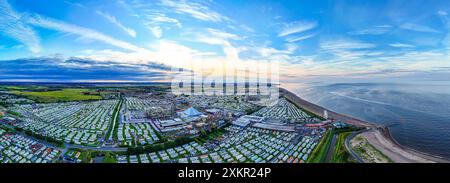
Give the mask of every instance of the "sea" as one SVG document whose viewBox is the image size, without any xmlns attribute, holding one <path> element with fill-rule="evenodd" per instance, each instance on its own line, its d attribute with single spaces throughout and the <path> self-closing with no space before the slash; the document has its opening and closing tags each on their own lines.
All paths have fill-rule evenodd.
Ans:
<svg viewBox="0 0 450 183">
<path fill-rule="evenodd" d="M 450 82 L 402 83 L 327 83 L 315 82 L 313 83 L 287 84 L 281 85 L 306 100 L 339 113 L 348 115 L 376 124 L 388 126 L 394 139 L 402 145 L 418 151 L 450 159 Z"/>
</svg>

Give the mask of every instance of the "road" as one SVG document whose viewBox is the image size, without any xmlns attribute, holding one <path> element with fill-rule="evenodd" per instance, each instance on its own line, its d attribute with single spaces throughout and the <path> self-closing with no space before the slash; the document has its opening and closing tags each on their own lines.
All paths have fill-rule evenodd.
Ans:
<svg viewBox="0 0 450 183">
<path fill-rule="evenodd" d="M 368 130 L 360 130 L 362 131 L 351 132 L 353 133 L 349 135 L 345 140 L 345 146 L 348 152 L 350 152 L 350 153 L 358 162 L 359 163 L 365 163 L 363 159 L 351 148 L 350 143 L 351 139 L 352 139 L 357 135 L 366 131 Z"/>
<path fill-rule="evenodd" d="M 330 146 L 328 149 L 328 150 L 325 162 L 328 163 L 330 163 L 332 161 L 332 157 L 335 149 L 337 136 L 339 134 L 334 133 Z"/>
<path fill-rule="evenodd" d="M 102 151 L 109 151 L 120 152 L 124 152 L 128 150 L 128 148 L 124 147 L 94 147 L 79 145 L 70 144 L 66 144 L 66 147 L 69 148 L 76 148 L 89 150 Z"/>
<path fill-rule="evenodd" d="M 110 141 L 114 140 L 113 139 L 114 128 L 115 128 L 117 121 L 118 117 L 116 117 L 120 114 L 121 106 L 123 101 L 124 100 L 120 99 L 118 105 L 114 110 L 115 114 L 114 112 L 112 120 L 113 122 L 111 125 L 108 130 L 108 133 L 106 133 L 110 136 L 108 137 L 103 138 L 106 140 L 107 138 Z"/>
</svg>

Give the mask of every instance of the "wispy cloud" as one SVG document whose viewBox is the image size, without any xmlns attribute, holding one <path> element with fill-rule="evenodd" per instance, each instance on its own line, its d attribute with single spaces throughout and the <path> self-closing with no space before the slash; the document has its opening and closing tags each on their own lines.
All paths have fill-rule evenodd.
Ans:
<svg viewBox="0 0 450 183">
<path fill-rule="evenodd" d="M 366 50 L 369 49 L 376 47 L 376 45 L 374 44 L 361 41 L 352 39 L 344 38 L 334 38 L 336 39 L 332 39 L 321 41 L 320 45 L 321 49 L 325 53 L 330 53 L 335 56 L 336 56 L 335 59 L 346 60 L 358 59 L 364 56 L 371 56 L 370 53 L 372 53 Z"/>
<path fill-rule="evenodd" d="M 220 30 L 209 28 L 207 29 L 210 34 L 214 37 L 216 37 L 226 39 L 238 40 L 242 38 L 241 37 L 235 34 L 229 33 L 230 32 L 225 32 Z"/>
<path fill-rule="evenodd" d="M 111 23 L 115 25 L 132 37 L 136 37 L 136 31 L 133 29 L 129 28 L 125 26 L 120 22 L 119 22 L 115 16 L 108 14 L 110 13 L 99 11 L 97 11 L 97 13 L 106 19 Z"/>
<path fill-rule="evenodd" d="M 271 47 L 268 46 L 264 47 L 255 47 L 250 49 L 255 51 L 259 54 L 260 58 L 256 57 L 255 59 L 259 60 L 263 60 L 273 62 L 280 62 L 289 63 L 294 62 L 295 59 L 293 55 L 295 51 L 299 48 L 296 44 L 287 44 L 285 45 L 285 49 L 278 49 Z"/>
<path fill-rule="evenodd" d="M 156 26 L 148 26 L 149 29 L 153 35 L 157 38 L 161 38 L 162 36 L 162 30 L 160 26 L 154 25 Z"/>
<path fill-rule="evenodd" d="M 204 4 L 197 2 L 190 2 L 183 0 L 176 0 L 178 1 L 170 0 L 161 0 L 162 5 L 172 8 L 176 12 L 180 14 L 186 14 L 190 16 L 199 20 L 205 21 L 218 22 L 229 20 L 229 18 L 225 16 L 220 14 L 217 12 L 212 10 L 207 6 Z"/>
<path fill-rule="evenodd" d="M 392 26 L 388 25 L 379 25 L 381 26 L 377 26 L 366 29 L 362 29 L 349 32 L 349 34 L 356 35 L 381 35 L 386 33 L 391 30 Z"/>
<path fill-rule="evenodd" d="M 17 44 L 19 45 L 15 45 L 10 48 L 14 49 L 19 49 L 24 47 L 24 45 L 22 44 Z"/>
<path fill-rule="evenodd" d="M 445 16 L 447 15 L 447 12 L 442 10 L 439 10 L 437 13 L 438 15 Z"/>
<path fill-rule="evenodd" d="M 192 39 L 196 42 L 204 43 L 212 45 L 220 45 L 224 47 L 230 47 L 231 45 L 230 41 L 233 40 L 241 40 L 242 38 L 238 35 L 227 32 L 220 30 L 209 28 L 206 29 L 206 31 L 202 31 L 190 33 L 195 39 Z"/>
<path fill-rule="evenodd" d="M 409 30 L 420 32 L 436 33 L 440 33 L 441 32 L 433 28 L 423 25 L 421 25 L 413 23 L 405 23 L 401 25 L 400 24 L 400 28 L 404 29 Z"/>
<path fill-rule="evenodd" d="M 49 18 L 38 15 L 34 15 L 28 19 L 28 23 L 33 25 L 42 27 L 63 32 L 72 34 L 77 35 L 83 38 L 88 39 L 99 41 L 108 44 L 121 48 L 134 51 L 147 51 L 144 49 L 124 41 L 118 40 L 114 38 L 102 33 L 95 30 L 67 23 Z"/>
<path fill-rule="evenodd" d="M 315 28 L 317 25 L 317 23 L 316 22 L 306 21 L 295 21 L 297 22 L 293 22 L 286 24 L 285 25 L 278 35 L 280 37 L 289 35 L 302 32 Z"/>
<path fill-rule="evenodd" d="M 412 48 L 416 47 L 413 45 L 401 43 L 391 43 L 393 44 L 389 44 L 389 46 L 399 48 Z"/>
<path fill-rule="evenodd" d="M 371 48 L 375 47 L 375 45 L 370 43 L 363 42 L 358 40 L 348 39 L 337 39 L 333 40 L 329 40 L 321 42 L 321 48 L 327 50 L 349 49 L 360 49 Z"/>
<path fill-rule="evenodd" d="M 134 10 L 137 8 L 141 6 L 141 2 L 133 1 L 128 1 L 126 2 L 122 0 L 117 0 L 116 3 L 127 11 L 130 15 L 131 16 L 139 18 L 142 17 Z M 129 2 L 136 3 L 140 3 L 135 6 L 132 6 L 127 3 Z"/>
<path fill-rule="evenodd" d="M 239 26 L 246 31 L 250 32 L 254 32 L 256 31 L 252 28 L 246 25 L 243 24 Z"/>
<path fill-rule="evenodd" d="M 74 6 L 81 8 L 86 8 L 83 4 L 79 3 L 77 3 L 69 1 L 65 1 L 63 2 L 69 5 Z"/>
<path fill-rule="evenodd" d="M 286 50 L 290 53 L 292 53 L 298 49 L 299 49 L 299 46 L 295 44 L 289 43 L 287 44 L 285 44 Z"/>
<path fill-rule="evenodd" d="M 164 14 L 165 13 L 157 12 L 152 12 L 152 10 L 146 10 L 147 14 L 144 16 L 145 20 L 144 24 L 157 39 L 161 38 L 163 34 L 163 27 L 168 27 L 174 25 L 179 28 L 182 28 L 182 25 L 180 21 L 174 18 L 169 17 Z"/>
<path fill-rule="evenodd" d="M 222 47 L 226 58 L 230 60 L 239 60 L 239 53 L 241 50 L 235 47 L 231 42 L 233 40 L 241 40 L 242 38 L 238 35 L 227 32 L 220 30 L 209 28 L 207 28 L 205 33 L 205 31 L 190 33 L 195 39 L 193 39 L 194 42 L 203 43 L 211 45 L 217 45 Z"/>
<path fill-rule="evenodd" d="M 151 15 L 146 15 L 148 16 L 148 20 L 154 23 L 172 23 L 176 25 L 177 27 L 181 28 L 182 26 L 182 25 L 179 20 L 178 20 L 174 18 L 169 17 L 162 13 L 158 13 Z"/>
<path fill-rule="evenodd" d="M 12 38 L 26 45 L 32 53 L 37 53 L 41 51 L 40 40 L 39 36 L 35 32 L 31 27 L 27 25 L 22 21 L 23 15 L 14 11 L 10 5 L 6 0 L 0 0 L 0 32 L 7 36 Z"/>
<path fill-rule="evenodd" d="M 310 35 L 306 35 L 297 37 L 291 37 L 286 39 L 286 41 L 291 43 L 300 41 L 308 39 L 313 37 L 317 34 L 308 34 Z"/>
</svg>

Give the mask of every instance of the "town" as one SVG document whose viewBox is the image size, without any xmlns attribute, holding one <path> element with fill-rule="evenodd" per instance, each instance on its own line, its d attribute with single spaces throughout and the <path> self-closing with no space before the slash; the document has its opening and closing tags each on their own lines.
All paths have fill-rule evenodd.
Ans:
<svg viewBox="0 0 450 183">
<path fill-rule="evenodd" d="M 117 87 L 103 86 L 76 88 L 44 87 L 44 89 L 31 87 L 3 88 L 0 94 L 2 98 L 0 142 L 0 161 L 6 163 L 159 163 L 225 163 L 240 162 L 269 163 L 302 163 L 311 162 L 319 156 L 323 159 L 327 155 L 322 150 L 328 133 L 336 129 L 349 127 L 344 123 L 327 118 L 327 111 L 322 115 L 316 115 L 303 109 L 282 95 L 274 104 L 267 106 L 259 105 L 258 101 L 263 100 L 264 96 L 234 95 L 213 96 L 193 95 L 173 95 L 167 86 L 145 86 Z M 77 95 L 70 94 L 66 96 L 42 97 L 47 93 L 73 90 L 80 91 Z M 86 95 L 99 96 L 99 98 L 86 97 Z"/>
</svg>

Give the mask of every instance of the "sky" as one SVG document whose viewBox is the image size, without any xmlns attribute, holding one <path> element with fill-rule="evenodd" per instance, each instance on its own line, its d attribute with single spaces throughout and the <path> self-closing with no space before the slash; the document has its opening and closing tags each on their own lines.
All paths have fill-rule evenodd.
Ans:
<svg viewBox="0 0 450 183">
<path fill-rule="evenodd" d="M 220 0 L 173 0 L 78 0 L 41 0 L 37 1 L 21 0 L 0 0 L 0 81 L 117 81 L 138 82 L 167 81 L 178 73 L 172 68 L 204 71 L 211 75 L 220 76 L 225 66 L 236 65 L 251 69 L 277 63 L 280 82 L 292 83 L 308 81 L 346 81 L 447 81 L 450 76 L 450 2 L 437 0 L 422 1 L 418 0 L 361 1 L 355 0 L 318 1 Z"/>
</svg>

